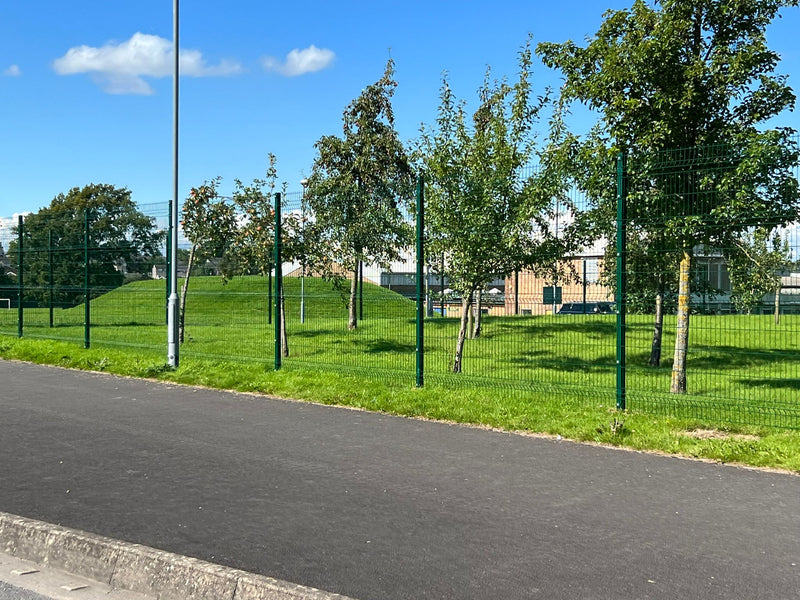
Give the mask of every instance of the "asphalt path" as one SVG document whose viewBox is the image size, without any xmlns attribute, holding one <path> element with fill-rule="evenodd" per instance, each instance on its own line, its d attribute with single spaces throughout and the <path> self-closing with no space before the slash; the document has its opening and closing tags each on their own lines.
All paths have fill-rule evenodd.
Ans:
<svg viewBox="0 0 800 600">
<path fill-rule="evenodd" d="M 0 361 L 0 510 L 198 558 L 366 600 L 429 598 L 449 599 L 596 598 L 788 599 L 800 597 L 800 477 L 465 427 L 310 404 Z"/>
</svg>

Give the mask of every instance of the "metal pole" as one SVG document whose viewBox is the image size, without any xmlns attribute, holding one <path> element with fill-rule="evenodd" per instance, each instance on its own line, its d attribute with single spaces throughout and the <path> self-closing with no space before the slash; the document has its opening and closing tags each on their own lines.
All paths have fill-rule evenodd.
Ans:
<svg viewBox="0 0 800 600">
<path fill-rule="evenodd" d="M 440 304 L 441 316 L 443 317 L 445 316 L 445 312 L 444 275 L 444 254 L 443 252 L 441 259 L 440 284 Z"/>
<path fill-rule="evenodd" d="M 274 367 L 277 372 L 281 367 L 281 320 L 281 264 L 282 260 L 281 255 L 281 193 L 276 193 L 274 199 L 275 224 L 274 235 L 274 261 L 275 265 L 274 306 L 275 339 L 274 360 Z"/>
<path fill-rule="evenodd" d="M 18 271 L 17 275 L 18 291 L 18 337 L 23 337 L 24 317 L 23 301 L 24 293 L 23 268 L 24 266 L 23 256 L 24 246 L 24 223 L 23 216 L 19 214 L 18 219 Z"/>
<path fill-rule="evenodd" d="M 585 257 L 582 262 L 582 281 L 583 303 L 583 313 L 586 314 L 587 312 L 587 262 Z"/>
<path fill-rule="evenodd" d="M 626 410 L 626 289 L 627 285 L 626 276 L 626 179 L 626 170 L 625 157 L 623 153 L 619 153 L 617 160 L 617 228 L 616 277 L 617 281 L 616 292 L 617 321 L 616 368 L 616 405 L 618 410 Z"/>
<path fill-rule="evenodd" d="M 179 124 L 179 0 L 173 0 L 173 51 L 174 55 L 173 84 L 173 190 L 171 218 L 172 237 L 171 235 L 170 290 L 168 302 L 168 366 L 175 368 L 179 367 L 178 323 L 177 262 L 178 253 L 177 249 L 178 227 L 178 166 L 179 146 L 178 142 Z"/>
<path fill-rule="evenodd" d="M 90 212 L 87 207 L 84 214 L 84 306 L 85 309 L 84 314 L 84 348 L 88 349 L 90 346 L 90 276 L 89 262 L 90 252 L 89 248 L 90 238 L 89 232 L 90 222 Z"/>
<path fill-rule="evenodd" d="M 50 328 L 54 328 L 54 276 L 53 253 L 53 233 L 51 228 L 48 232 L 48 272 L 49 294 L 49 324 Z"/>
<path fill-rule="evenodd" d="M 423 284 L 424 270 L 424 179 L 420 174 L 417 184 L 417 203 L 416 244 L 416 349 L 416 387 L 423 387 L 424 383 L 424 288 Z"/>
<path fill-rule="evenodd" d="M 514 315 L 519 315 L 519 272 L 517 269 L 514 274 Z"/>
<path fill-rule="evenodd" d="M 166 257 L 165 270 L 164 272 L 166 288 L 165 293 L 165 312 L 166 322 L 169 326 L 169 299 L 171 291 L 171 258 L 172 236 L 174 235 L 172 227 L 172 204 L 170 201 L 169 206 L 169 222 L 167 232 L 166 245 L 166 249 L 165 253 Z"/>
<path fill-rule="evenodd" d="M 272 273 L 273 265 L 269 265 L 268 272 L 268 324 L 272 324 L 273 322 L 273 279 Z"/>
<path fill-rule="evenodd" d="M 358 270 L 359 276 L 358 286 L 359 292 L 359 320 L 363 321 L 363 272 L 363 260 L 359 260 Z"/>
<path fill-rule="evenodd" d="M 308 180 L 305 178 L 300 182 L 303 188 L 301 199 L 301 239 L 303 247 L 302 252 L 301 277 L 300 319 L 301 324 L 305 324 L 305 286 L 306 254 L 307 250 L 305 246 L 306 241 L 305 234 L 306 210 L 305 197 Z"/>
</svg>

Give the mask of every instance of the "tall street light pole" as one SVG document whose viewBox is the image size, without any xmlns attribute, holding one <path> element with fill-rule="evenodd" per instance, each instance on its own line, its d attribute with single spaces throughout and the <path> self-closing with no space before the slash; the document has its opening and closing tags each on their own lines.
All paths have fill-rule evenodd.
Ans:
<svg viewBox="0 0 800 600">
<path fill-rule="evenodd" d="M 178 322 L 178 296 L 177 292 L 178 234 L 178 127 L 179 87 L 179 0 L 173 0 L 173 47 L 174 58 L 173 81 L 173 191 L 171 217 L 171 225 L 173 233 L 170 240 L 171 248 L 170 277 L 170 292 L 168 302 L 168 365 L 176 369 L 179 364 Z"/>
</svg>

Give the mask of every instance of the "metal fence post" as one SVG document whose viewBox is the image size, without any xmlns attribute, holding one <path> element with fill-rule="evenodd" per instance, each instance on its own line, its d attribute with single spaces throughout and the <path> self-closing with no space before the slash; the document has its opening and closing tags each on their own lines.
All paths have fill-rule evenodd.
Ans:
<svg viewBox="0 0 800 600">
<path fill-rule="evenodd" d="M 24 220 L 22 214 L 18 218 L 18 271 L 17 275 L 18 293 L 18 338 L 23 337 L 24 319 L 24 310 L 23 306 L 24 290 L 23 270 L 24 264 L 23 256 L 24 250 Z"/>
<path fill-rule="evenodd" d="M 617 312 L 616 329 L 616 405 L 618 410 L 626 410 L 626 304 L 627 300 L 626 235 L 627 219 L 626 208 L 627 191 L 626 186 L 626 161 L 624 153 L 618 153 L 616 166 L 617 174 L 617 205 L 616 292 L 615 296 Z"/>
<path fill-rule="evenodd" d="M 274 197 L 275 226 L 274 229 L 274 252 L 275 274 L 274 297 L 274 313 L 275 335 L 274 360 L 274 367 L 277 372 L 281 367 L 281 297 L 280 293 L 281 289 L 281 261 L 281 193 L 276 193 Z"/>
<path fill-rule="evenodd" d="M 52 229 L 48 229 L 48 270 L 49 304 L 49 327 L 54 328 L 54 276 L 53 253 L 53 234 Z"/>
<path fill-rule="evenodd" d="M 416 229 L 416 387 L 423 387 L 424 383 L 424 264 L 424 246 L 423 242 L 424 236 L 424 177 L 420 175 L 417 182 L 416 205 L 417 210 Z"/>
<path fill-rule="evenodd" d="M 363 260 L 359 260 L 358 267 L 358 273 L 359 279 L 358 283 L 359 295 L 359 315 L 358 320 L 362 322 L 364 318 L 363 313 L 363 294 L 364 290 L 363 267 Z"/>
<path fill-rule="evenodd" d="M 85 305 L 85 316 L 84 331 L 85 335 L 84 342 L 84 348 L 88 349 L 90 346 L 90 273 L 89 262 L 90 252 L 89 248 L 90 238 L 89 232 L 90 222 L 90 212 L 87 208 L 84 215 L 84 283 Z"/>
</svg>

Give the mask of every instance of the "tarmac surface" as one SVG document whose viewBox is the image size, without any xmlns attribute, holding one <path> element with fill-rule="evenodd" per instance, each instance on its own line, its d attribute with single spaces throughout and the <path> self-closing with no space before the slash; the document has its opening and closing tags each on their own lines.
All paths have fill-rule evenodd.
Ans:
<svg viewBox="0 0 800 600">
<path fill-rule="evenodd" d="M 425 598 L 607 598 L 786 599 L 800 597 L 800 476 L 760 471 L 283 400 L 0 361 L 0 510 L 366 600 Z"/>
</svg>

